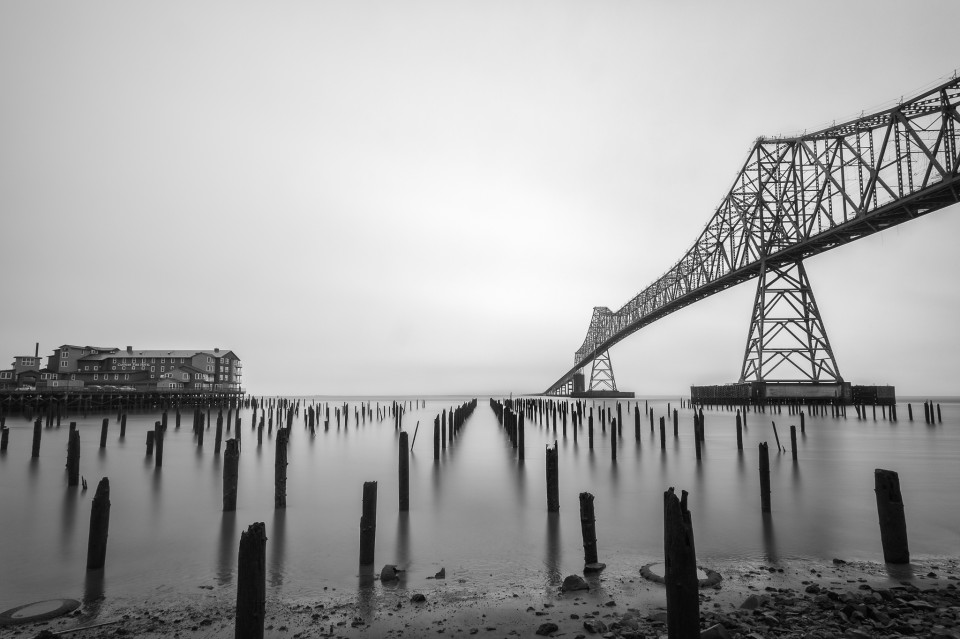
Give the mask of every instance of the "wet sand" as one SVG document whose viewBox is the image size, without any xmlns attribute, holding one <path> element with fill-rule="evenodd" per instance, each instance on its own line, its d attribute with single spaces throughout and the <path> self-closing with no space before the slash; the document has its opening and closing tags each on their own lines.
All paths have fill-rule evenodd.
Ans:
<svg viewBox="0 0 960 639">
<path fill-rule="evenodd" d="M 633 638 L 666 636 L 664 587 L 639 575 L 639 566 L 610 567 L 598 575 L 587 575 L 590 591 L 563 593 L 536 584 L 505 581 L 499 587 L 478 589 L 448 567 L 446 579 L 430 581 L 428 588 L 408 589 L 404 583 L 373 584 L 350 592 L 328 591 L 310 599 L 267 598 L 265 636 L 279 638 L 472 636 L 499 638 L 550 636 L 562 637 L 597 636 Z M 879 563 L 835 561 L 729 562 L 707 566 L 724 576 L 719 586 L 701 590 L 701 629 L 720 624 L 725 629 L 714 636 L 759 639 L 775 637 L 940 637 L 960 639 L 960 558 L 930 558 L 915 560 L 910 566 L 896 568 Z M 0 629 L 0 637 L 35 637 L 46 631 L 56 633 L 97 624 L 107 625 L 63 634 L 72 637 L 140 637 L 225 638 L 234 636 L 235 588 L 201 584 L 193 592 L 161 595 L 146 601 L 113 597 L 87 602 L 75 612 L 62 618 Z M 424 602 L 411 602 L 414 593 L 424 595 Z"/>
</svg>

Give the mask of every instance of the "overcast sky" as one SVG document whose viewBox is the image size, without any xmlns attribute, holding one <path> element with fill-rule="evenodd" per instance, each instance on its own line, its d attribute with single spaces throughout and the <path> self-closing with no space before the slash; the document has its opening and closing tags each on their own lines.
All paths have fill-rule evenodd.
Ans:
<svg viewBox="0 0 960 639">
<path fill-rule="evenodd" d="M 527 2 L 61 2 L 6 0 L 0 4 L 0 292 L 0 367 L 39 345 L 44 355 L 60 344 L 232 349 L 243 361 L 245 387 L 258 394 L 482 394 L 542 391 L 571 366 L 595 305 L 617 309 L 669 268 L 694 241 L 733 182 L 756 136 L 810 131 L 884 106 L 952 75 L 960 63 L 956 45 L 960 6 L 956 1 L 738 2 Z M 842 374 L 854 383 L 893 383 L 901 394 L 959 394 L 960 360 L 960 210 L 957 205 L 805 262 Z M 688 394 L 690 384 L 734 382 L 740 371 L 756 282 L 750 282 L 681 311 L 639 332 L 610 351 L 619 387 L 642 394 Z"/>
</svg>

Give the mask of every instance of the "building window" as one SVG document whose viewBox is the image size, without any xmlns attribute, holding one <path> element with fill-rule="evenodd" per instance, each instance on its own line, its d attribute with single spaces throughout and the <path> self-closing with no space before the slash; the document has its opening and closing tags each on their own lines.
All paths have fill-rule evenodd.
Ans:
<svg viewBox="0 0 960 639">
<path fill-rule="evenodd" d="M 93 378 L 94 380 L 98 380 L 98 374 L 96 373 L 94 373 Z"/>
<path fill-rule="evenodd" d="M 161 366 L 160 369 L 161 373 L 164 372 L 165 368 L 165 366 Z M 163 361 L 162 359 L 161 361 Z"/>
<path fill-rule="evenodd" d="M 165 363 L 165 358 L 161 358 L 160 363 L 163 364 Z"/>
<path fill-rule="evenodd" d="M 124 374 L 124 379 L 125 381 L 129 380 L 129 374 Z"/>
<path fill-rule="evenodd" d="M 68 356 L 68 355 L 67 351 L 61 351 L 61 357 L 62 359 L 66 359 Z"/>
<path fill-rule="evenodd" d="M 150 369 L 151 373 L 155 372 L 155 366 L 151 366 Z M 153 377 L 153 375 L 150 376 Z"/>
<path fill-rule="evenodd" d="M 61 367 L 66 367 L 68 363 L 69 362 L 63 361 L 61 361 L 60 364 Z"/>
<path fill-rule="evenodd" d="M 71 378 L 71 380 L 75 380 L 76 379 L 76 375 L 75 374 L 71 374 L 70 380 Z"/>
</svg>

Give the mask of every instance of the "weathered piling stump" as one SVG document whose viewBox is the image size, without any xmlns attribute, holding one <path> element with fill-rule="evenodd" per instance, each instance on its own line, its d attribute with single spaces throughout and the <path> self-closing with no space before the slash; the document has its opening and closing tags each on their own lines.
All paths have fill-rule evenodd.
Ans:
<svg viewBox="0 0 960 639">
<path fill-rule="evenodd" d="M 801 433 L 805 433 L 805 415 L 803 411 L 801 411 L 800 414 L 800 419 Z"/>
<path fill-rule="evenodd" d="M 593 450 L 594 446 L 594 432 L 593 417 L 591 413 L 588 418 L 588 445 L 590 450 Z"/>
<path fill-rule="evenodd" d="M 901 564 L 910 563 L 904 507 L 900 487 L 898 473 L 890 470 L 875 469 L 875 489 L 884 559 L 886 563 Z"/>
<path fill-rule="evenodd" d="M 79 432 L 73 428 L 69 433 L 67 461 L 68 486 L 79 486 L 79 480 L 80 439 Z"/>
<path fill-rule="evenodd" d="M 237 579 L 237 600 L 235 622 L 235 639 L 263 639 L 264 633 L 266 578 L 266 558 L 265 547 L 266 541 L 265 526 L 262 521 L 250 525 L 246 531 L 242 532 L 239 545 Z"/>
<path fill-rule="evenodd" d="M 3 426 L 0 430 L 0 452 L 6 452 L 8 447 L 9 439 L 9 427 Z"/>
<path fill-rule="evenodd" d="M 634 406 L 634 416 L 635 436 L 635 440 L 639 442 L 641 439 L 641 420 L 640 415 L 639 404 Z"/>
<path fill-rule="evenodd" d="M 360 548 L 359 563 L 362 568 L 368 568 L 372 570 L 374 563 L 376 528 L 377 488 L 377 481 L 363 483 L 362 513 L 360 524 Z"/>
<path fill-rule="evenodd" d="M 552 450 L 547 445 L 546 452 L 546 471 L 547 493 L 547 508 L 548 512 L 559 512 L 558 463 L 558 452 L 556 441 Z"/>
<path fill-rule="evenodd" d="M 517 438 L 518 456 L 519 460 L 525 460 L 525 423 L 524 412 L 521 410 L 516 416 Z"/>
<path fill-rule="evenodd" d="M 665 426 L 663 421 L 661 418 L 660 425 L 660 447 L 662 451 L 666 451 L 665 432 Z M 651 421 L 652 423 L 652 416 Z"/>
<path fill-rule="evenodd" d="M 289 430 L 286 428 L 278 428 L 275 446 L 275 508 L 286 508 L 287 456 Z"/>
<path fill-rule="evenodd" d="M 106 444 L 108 431 L 109 418 L 103 418 L 101 428 L 100 438 L 100 442 L 99 446 L 101 449 L 106 448 Z"/>
<path fill-rule="evenodd" d="M 908 411 L 908 420 L 912 422 L 913 420 L 913 415 L 912 404 L 908 403 L 907 405 Z"/>
<path fill-rule="evenodd" d="M 584 572 L 597 572 L 603 570 L 607 565 L 598 561 L 595 515 L 594 506 L 594 496 L 586 491 L 579 494 L 581 527 L 584 551 Z"/>
<path fill-rule="evenodd" d="M 409 511 L 409 457 L 408 432 L 404 431 L 400 433 L 399 442 L 399 511 L 404 512 Z"/>
<path fill-rule="evenodd" d="M 127 414 L 123 413 L 120 418 L 120 439 L 125 439 L 125 434 L 127 418 Z"/>
<path fill-rule="evenodd" d="M 699 619 L 699 581 L 697 575 L 696 556 L 691 514 L 687 506 L 687 491 L 682 491 L 682 497 L 678 499 L 672 487 L 664 493 L 664 533 L 665 579 L 667 606 L 667 629 L 669 639 L 695 639 L 700 636 Z"/>
<path fill-rule="evenodd" d="M 941 405 L 940 403 L 937 403 L 936 409 L 937 417 L 937 423 L 938 423 L 942 424 L 942 420 Z"/>
<path fill-rule="evenodd" d="M 163 463 L 164 430 L 162 422 L 155 422 L 154 436 L 155 456 L 155 467 L 158 468 L 162 467 Z"/>
<path fill-rule="evenodd" d="M 617 422 L 615 417 L 611 424 L 611 436 L 610 440 L 611 450 L 611 456 L 612 462 L 616 462 L 617 458 L 617 442 L 618 438 L 617 427 Z"/>
<path fill-rule="evenodd" d="M 441 438 L 440 429 L 440 419 L 438 415 L 434 420 L 433 447 L 433 454 L 434 460 L 440 460 L 440 436 Z"/>
<path fill-rule="evenodd" d="M 227 512 L 236 510 L 238 483 L 239 455 L 240 457 L 239 443 L 237 439 L 229 439 L 226 443 L 226 448 L 224 453 L 223 476 L 223 511 Z"/>
<path fill-rule="evenodd" d="M 797 443 L 796 426 L 791 424 L 790 429 L 791 444 L 792 456 L 792 460 L 797 462 Z"/>
<path fill-rule="evenodd" d="M 155 431 L 151 430 L 146 433 L 146 454 L 148 457 L 153 455 L 154 450 L 155 438 Z"/>
<path fill-rule="evenodd" d="M 766 442 L 759 443 L 759 469 L 761 492 L 761 512 L 771 512 L 770 484 L 770 476 L 769 461 L 768 446 Z"/>
<path fill-rule="evenodd" d="M 110 491 L 108 478 L 104 477 L 100 480 L 92 503 L 88 542 L 87 565 L 87 570 L 95 570 L 103 568 L 105 563 L 110 511 Z"/>
<path fill-rule="evenodd" d="M 214 454 L 220 454 L 221 450 L 223 433 L 223 416 L 222 412 L 218 415 L 215 436 L 215 441 Z"/>
<path fill-rule="evenodd" d="M 742 420 L 740 411 L 738 408 L 736 416 L 736 425 L 737 447 L 738 451 L 743 451 L 742 430 Z"/>
<path fill-rule="evenodd" d="M 39 458 L 42 428 L 42 421 L 39 417 L 34 423 L 33 437 L 31 458 Z"/>
</svg>

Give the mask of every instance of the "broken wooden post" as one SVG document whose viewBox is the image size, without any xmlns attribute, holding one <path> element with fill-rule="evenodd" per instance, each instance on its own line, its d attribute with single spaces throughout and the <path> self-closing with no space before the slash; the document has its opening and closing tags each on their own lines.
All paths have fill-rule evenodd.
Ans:
<svg viewBox="0 0 960 639">
<path fill-rule="evenodd" d="M 665 450 L 666 447 L 665 442 L 665 425 L 663 420 L 661 417 L 660 424 L 660 438 L 661 450 Z M 652 416 L 651 418 L 651 424 L 652 422 Z"/>
<path fill-rule="evenodd" d="M 588 418 L 588 437 L 589 449 L 593 451 L 594 435 L 593 417 L 592 411 Z"/>
<path fill-rule="evenodd" d="M 640 432 L 641 426 L 639 404 L 634 406 L 635 437 L 636 441 L 641 441 L 641 436 Z"/>
<path fill-rule="evenodd" d="M 235 639 L 263 639 L 264 633 L 266 577 L 265 563 L 266 565 L 265 547 L 266 541 L 265 526 L 262 521 L 250 525 L 246 531 L 242 532 L 239 545 L 237 579 L 237 600 L 235 622 Z"/>
<path fill-rule="evenodd" d="M 797 461 L 797 445 L 796 426 L 791 424 L 790 428 L 790 432 L 792 452 L 792 457 L 793 461 Z"/>
<path fill-rule="evenodd" d="M 678 414 L 677 409 L 673 409 L 673 428 L 675 437 L 679 436 L 678 435 Z M 668 416 L 669 414 L 669 406 L 668 408 Z"/>
<path fill-rule="evenodd" d="M 780 442 L 775 422 L 772 422 L 773 432 L 774 432 L 777 445 L 778 452 L 782 451 L 783 449 L 780 443 Z"/>
<path fill-rule="evenodd" d="M 736 425 L 737 447 L 738 451 L 743 451 L 742 432 L 742 420 L 740 411 L 738 408 L 736 416 Z"/>
<path fill-rule="evenodd" d="M 913 422 L 913 417 L 912 404 L 908 403 L 907 405 L 908 409 L 908 417 L 909 421 Z"/>
<path fill-rule="evenodd" d="M 699 581 L 697 575 L 696 556 L 691 514 L 687 506 L 687 491 L 682 491 L 682 497 L 678 499 L 672 487 L 664 493 L 664 532 L 665 580 L 667 604 L 667 625 L 669 639 L 695 639 L 700 636 L 699 619 Z"/>
<path fill-rule="evenodd" d="M 151 430 L 146 433 L 146 454 L 148 457 L 153 455 L 155 435 L 155 431 Z"/>
<path fill-rule="evenodd" d="M 75 486 L 79 485 L 79 469 L 80 447 L 80 439 L 79 432 L 72 428 L 69 433 L 67 462 L 68 482 L 68 486 Z"/>
<path fill-rule="evenodd" d="M 548 445 L 546 451 L 546 471 L 547 493 L 547 508 L 548 512 L 559 512 L 558 467 L 558 452 L 556 440 L 552 451 Z"/>
<path fill-rule="evenodd" d="M 154 436 L 155 454 L 155 467 L 158 468 L 162 467 L 163 461 L 163 453 L 164 431 L 162 422 L 155 422 Z"/>
<path fill-rule="evenodd" d="M 127 418 L 127 413 L 122 413 L 120 420 L 120 438 L 123 439 L 125 438 L 125 434 Z"/>
<path fill-rule="evenodd" d="M 224 454 L 223 477 L 223 511 L 235 511 L 237 498 L 238 484 L 238 471 L 240 450 L 239 449 L 239 442 L 235 439 L 231 439 L 226 441 L 226 449 Z"/>
<path fill-rule="evenodd" d="M 800 412 L 800 417 L 801 433 L 805 433 L 805 415 L 803 411 Z"/>
<path fill-rule="evenodd" d="M 439 415 L 435 417 L 434 423 L 433 444 L 434 460 L 440 460 L 440 420 Z"/>
<path fill-rule="evenodd" d="M 3 426 L 0 430 L 0 452 L 4 452 L 8 449 L 9 435 L 9 427 Z"/>
<path fill-rule="evenodd" d="M 761 512 L 771 512 L 770 501 L 770 474 L 769 463 L 768 446 L 766 442 L 759 443 L 759 468 L 761 491 Z"/>
<path fill-rule="evenodd" d="M 288 428 L 278 428 L 275 446 L 275 508 L 286 508 L 286 487 L 287 479 L 286 475 L 287 459 Z"/>
<path fill-rule="evenodd" d="M 594 504 L 594 494 L 583 492 L 579 494 L 581 527 L 584 551 L 584 572 L 594 572 L 603 570 L 606 566 L 598 561 Z"/>
<path fill-rule="evenodd" d="M 102 449 L 106 447 L 106 443 L 108 431 L 109 418 L 103 418 L 102 422 L 100 438 L 100 443 L 99 447 Z"/>
<path fill-rule="evenodd" d="M 399 510 L 402 512 L 409 511 L 409 457 L 408 432 L 404 431 L 400 433 L 399 442 Z"/>
<path fill-rule="evenodd" d="M 109 525 L 110 505 L 110 491 L 108 478 L 104 477 L 100 480 L 92 503 L 88 542 L 87 570 L 96 570 L 104 567 Z"/>
<path fill-rule="evenodd" d="M 524 412 L 521 410 L 516 416 L 517 439 L 518 455 L 519 460 L 525 460 L 525 435 Z"/>
<path fill-rule="evenodd" d="M 34 423 L 34 427 L 31 458 L 38 458 L 40 449 L 42 426 L 42 421 L 39 417 Z"/>
<path fill-rule="evenodd" d="M 884 558 L 885 563 L 901 564 L 910 563 L 904 508 L 899 482 L 898 472 L 880 469 L 875 469 L 875 489 Z"/>
<path fill-rule="evenodd" d="M 611 456 L 612 462 L 616 463 L 617 457 L 617 445 L 618 435 L 617 426 L 618 422 L 614 417 L 611 424 L 611 436 L 610 440 L 611 448 Z"/>
<path fill-rule="evenodd" d="M 221 411 L 218 415 L 217 422 L 215 437 L 215 441 L 214 454 L 216 455 L 220 454 L 222 442 L 223 432 L 223 415 Z"/>
<path fill-rule="evenodd" d="M 363 483 L 362 514 L 360 522 L 360 550 L 359 563 L 361 567 L 373 568 L 376 530 L 377 482 L 372 481 Z"/>
</svg>

